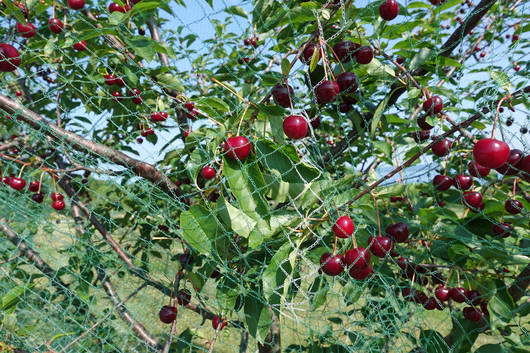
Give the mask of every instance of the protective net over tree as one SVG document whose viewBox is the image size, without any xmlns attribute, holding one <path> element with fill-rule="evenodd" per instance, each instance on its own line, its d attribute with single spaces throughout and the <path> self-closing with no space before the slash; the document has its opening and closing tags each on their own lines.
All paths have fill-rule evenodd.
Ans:
<svg viewBox="0 0 530 353">
<path fill-rule="evenodd" d="M 416 0 L 310 0 L 174 0 L 117 0 L 113 3 L 90 0 L 1 0 L 0 5 L 0 307 L 0 352 L 387 352 L 466 353 L 529 352 L 530 214 L 530 158 L 528 100 L 529 2 L 521 0 Z"/>
</svg>

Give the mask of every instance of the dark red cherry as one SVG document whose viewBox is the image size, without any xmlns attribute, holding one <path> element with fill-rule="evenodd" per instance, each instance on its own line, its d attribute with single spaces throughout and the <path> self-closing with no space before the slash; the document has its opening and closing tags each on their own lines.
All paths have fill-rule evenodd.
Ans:
<svg viewBox="0 0 530 353">
<path fill-rule="evenodd" d="M 150 120 L 154 122 L 158 122 L 163 121 L 163 120 L 162 116 L 160 112 L 152 112 L 150 115 Z"/>
<path fill-rule="evenodd" d="M 408 238 L 410 234 L 409 228 L 408 228 L 407 224 L 406 224 L 402 222 L 398 222 L 387 227 L 386 230 L 387 235 L 388 235 L 394 239 L 397 243 L 401 243 L 406 241 Z"/>
<path fill-rule="evenodd" d="M 104 76 L 105 81 L 105 85 L 106 84 L 110 86 L 114 85 L 116 82 L 116 78 L 115 76 L 111 74 L 108 74 Z"/>
<path fill-rule="evenodd" d="M 16 70 L 20 66 L 21 62 L 21 58 L 20 54 L 16 48 L 9 44 L 5 43 L 0 43 L 0 72 L 10 72 Z"/>
<path fill-rule="evenodd" d="M 477 306 L 480 304 L 482 296 L 481 295 L 479 291 L 472 289 L 474 290 L 471 290 L 467 291 L 466 296 L 468 303 L 470 303 L 476 306 Z"/>
<path fill-rule="evenodd" d="M 359 269 L 355 267 L 350 268 L 349 273 L 351 277 L 357 280 L 363 280 L 367 278 L 374 273 L 373 268 L 369 265 L 366 266 L 366 267 Z"/>
<path fill-rule="evenodd" d="M 346 113 L 350 111 L 354 107 L 350 104 L 344 103 L 340 103 L 339 106 L 339 111 L 342 113 Z"/>
<path fill-rule="evenodd" d="M 42 193 L 36 193 L 32 195 L 32 200 L 37 203 L 42 203 L 44 199 L 44 194 Z"/>
<path fill-rule="evenodd" d="M 442 157 L 446 155 L 450 151 L 452 143 L 447 139 L 443 139 L 432 146 L 432 150 L 435 155 L 439 157 Z"/>
<path fill-rule="evenodd" d="M 160 309 L 159 314 L 159 318 L 162 322 L 167 324 L 171 323 L 176 319 L 177 313 L 177 308 L 173 306 L 164 306 Z"/>
<path fill-rule="evenodd" d="M 61 200 L 57 200 L 52 202 L 52 207 L 56 210 L 63 210 L 65 207 L 65 202 Z"/>
<path fill-rule="evenodd" d="M 76 10 L 82 9 L 83 8 L 85 4 L 85 0 L 68 0 L 68 5 L 71 9 Z"/>
<path fill-rule="evenodd" d="M 344 268 L 345 261 L 343 256 L 339 254 L 332 255 L 329 253 L 325 253 L 321 256 L 320 261 L 322 271 L 328 275 L 332 276 L 336 276 L 343 272 Z"/>
<path fill-rule="evenodd" d="M 518 173 L 520 169 L 520 165 L 519 164 L 522 160 L 524 156 L 523 152 L 517 149 L 511 149 L 507 161 L 500 167 L 495 169 L 501 174 L 508 175 L 514 175 Z"/>
<path fill-rule="evenodd" d="M 530 183 L 530 155 L 527 155 L 519 162 L 517 166 L 520 170 L 520 174 L 521 178 Z"/>
<path fill-rule="evenodd" d="M 465 288 L 460 287 L 450 288 L 450 295 L 453 300 L 458 303 L 462 303 L 466 301 L 466 297 L 467 291 Z"/>
<path fill-rule="evenodd" d="M 434 96 L 425 100 L 423 104 L 423 110 L 429 114 L 438 114 L 442 111 L 443 107 L 443 103 L 442 99 L 438 96 Z"/>
<path fill-rule="evenodd" d="M 453 183 L 456 188 L 462 190 L 467 190 L 472 187 L 473 181 L 473 180 L 471 176 L 465 175 L 456 175 L 453 179 Z"/>
<path fill-rule="evenodd" d="M 272 93 L 273 98 L 276 103 L 277 104 L 285 108 L 287 108 L 291 106 L 291 100 L 294 95 L 294 91 L 291 86 L 290 86 L 286 84 L 279 84 L 275 86 L 274 86 L 271 93 Z"/>
<path fill-rule="evenodd" d="M 186 289 L 183 289 L 178 291 L 176 296 L 177 302 L 180 305 L 184 305 L 184 306 L 189 304 L 191 299 L 191 295 L 190 291 Z"/>
<path fill-rule="evenodd" d="M 367 64 L 371 62 L 374 56 L 374 53 L 372 48 L 368 46 L 364 46 L 360 48 L 359 49 L 356 54 L 356 59 L 359 64 Z"/>
<path fill-rule="evenodd" d="M 475 162 L 483 166 L 491 169 L 495 169 L 501 167 L 508 159 L 510 152 L 510 150 L 508 146 L 505 142 L 496 140 L 494 139 L 486 138 L 478 141 L 475 145 L 473 151 L 473 157 Z"/>
<path fill-rule="evenodd" d="M 436 189 L 440 191 L 444 191 L 449 189 L 452 186 L 453 182 L 452 178 L 448 176 L 444 175 L 436 175 L 433 180 L 433 184 Z"/>
<path fill-rule="evenodd" d="M 18 191 L 23 190 L 26 185 L 26 181 L 23 179 L 16 177 L 11 177 L 9 181 L 9 185 L 14 189 Z"/>
<path fill-rule="evenodd" d="M 137 105 L 142 103 L 143 101 L 140 90 L 136 88 L 134 88 L 130 91 L 129 92 L 129 97 L 132 97 L 132 101 Z"/>
<path fill-rule="evenodd" d="M 82 42 L 78 42 L 74 44 L 73 43 L 73 48 L 78 51 L 85 51 L 87 48 L 86 42 L 84 41 L 80 41 Z"/>
<path fill-rule="evenodd" d="M 315 44 L 311 43 L 309 43 L 304 49 L 302 54 L 301 58 L 300 58 L 303 63 L 308 64 L 310 63 L 315 52 L 316 46 Z"/>
<path fill-rule="evenodd" d="M 318 104 L 322 104 L 329 103 L 335 100 L 336 97 L 340 91 L 340 87 L 336 81 L 325 80 L 318 85 L 315 90 L 316 95 Z"/>
<path fill-rule="evenodd" d="M 227 326 L 227 322 L 226 319 L 225 319 L 220 316 L 217 316 L 212 319 L 212 326 L 215 330 L 219 329 L 219 331 L 223 329 L 223 328 Z"/>
<path fill-rule="evenodd" d="M 415 141 L 418 143 L 422 142 L 430 138 L 430 130 L 422 130 L 411 133 L 411 134 Z"/>
<path fill-rule="evenodd" d="M 48 26 L 51 32 L 58 34 L 62 32 L 64 27 L 62 22 L 59 19 L 55 18 L 51 18 L 48 22 Z"/>
<path fill-rule="evenodd" d="M 64 197 L 61 193 L 57 193 L 55 192 L 51 194 L 50 197 L 53 201 L 62 200 L 64 199 Z"/>
<path fill-rule="evenodd" d="M 339 60 L 343 62 L 345 61 L 349 61 L 355 56 L 356 50 L 360 47 L 359 44 L 349 41 L 342 41 L 344 42 L 339 42 L 334 45 L 333 47 L 333 51 Z"/>
<path fill-rule="evenodd" d="M 357 269 L 362 269 L 369 266 L 370 256 L 370 252 L 366 249 L 362 247 L 358 247 L 353 249 L 347 250 L 344 256 L 345 263 L 349 266 L 352 266 Z"/>
<path fill-rule="evenodd" d="M 320 118 L 317 116 L 312 119 L 311 119 L 310 123 L 313 128 L 314 129 L 318 129 L 320 126 Z"/>
<path fill-rule="evenodd" d="M 396 0 L 386 0 L 386 1 L 382 3 L 379 7 L 379 13 L 382 19 L 388 21 L 392 20 L 398 16 L 399 10 L 399 6 Z"/>
<path fill-rule="evenodd" d="M 111 94 L 113 98 L 113 100 L 117 102 L 121 101 L 121 99 L 123 96 L 121 92 L 117 91 L 113 91 Z"/>
<path fill-rule="evenodd" d="M 481 320 L 483 316 L 483 314 L 480 309 L 473 307 L 465 307 L 462 312 L 463 312 L 463 316 L 468 320 L 475 322 L 477 322 Z"/>
<path fill-rule="evenodd" d="M 505 238 L 511 235 L 512 228 L 510 223 L 500 223 L 498 224 L 494 224 L 492 227 L 492 228 L 494 235 L 499 236 L 503 236 L 501 237 Z"/>
<path fill-rule="evenodd" d="M 423 307 L 427 310 L 434 310 L 438 307 L 438 303 L 436 299 L 432 297 L 431 297 L 427 299 L 423 305 Z"/>
<path fill-rule="evenodd" d="M 434 127 L 428 123 L 427 124 L 426 117 L 424 116 L 417 118 L 417 125 L 423 130 L 430 130 Z"/>
<path fill-rule="evenodd" d="M 285 118 L 283 122 L 283 130 L 286 136 L 293 139 L 300 139 L 306 136 L 308 131 L 308 126 L 307 122 L 303 116 L 296 115 L 292 115 Z"/>
<path fill-rule="evenodd" d="M 29 183 L 28 190 L 32 192 L 36 192 L 38 191 L 40 186 L 40 182 L 38 181 L 33 181 Z"/>
<path fill-rule="evenodd" d="M 522 211 L 523 207 L 523 205 L 520 201 L 513 199 L 509 199 L 505 201 L 505 209 L 511 214 L 518 214 Z"/>
<path fill-rule="evenodd" d="M 482 203 L 482 196 L 480 192 L 472 191 L 465 191 L 463 195 L 463 200 L 465 205 L 471 208 L 475 208 L 476 209 L 480 208 L 480 207 Z"/>
<path fill-rule="evenodd" d="M 450 298 L 450 289 L 442 286 L 438 286 L 435 290 L 435 295 L 438 300 L 443 301 L 448 301 Z"/>
<path fill-rule="evenodd" d="M 426 303 L 429 298 L 428 298 L 426 294 L 420 291 L 415 291 L 413 300 L 417 303 L 423 305 Z"/>
<path fill-rule="evenodd" d="M 227 140 L 224 144 L 224 150 L 227 157 L 231 159 L 236 160 L 236 159 L 241 161 L 245 159 L 250 153 L 251 149 L 251 143 L 246 137 L 242 136 L 234 136 L 227 139 Z"/>
<path fill-rule="evenodd" d="M 114 12 L 120 12 L 124 13 L 126 12 L 125 8 L 124 8 L 120 5 L 118 3 L 112 2 L 109 6 L 108 8 L 109 12 L 113 13 Z"/>
<path fill-rule="evenodd" d="M 358 87 L 358 76 L 351 72 L 345 72 L 340 74 L 336 77 L 336 81 L 339 86 L 341 94 L 342 93 L 352 93 L 356 91 Z"/>
<path fill-rule="evenodd" d="M 349 216 L 341 216 L 341 217 L 337 219 L 333 227 L 333 231 L 335 235 L 336 236 L 340 238 L 347 238 L 351 236 L 353 234 L 354 230 L 354 223 Z"/>
<path fill-rule="evenodd" d="M 195 107 L 193 102 L 190 102 L 188 101 L 184 103 L 185 108 L 189 111 L 192 111 Z"/>
<path fill-rule="evenodd" d="M 206 166 L 202 169 L 201 174 L 204 179 L 211 179 L 215 177 L 216 173 L 215 169 L 209 166 Z"/>
<path fill-rule="evenodd" d="M 471 175 L 475 177 L 480 177 L 484 178 L 485 177 L 490 173 L 491 169 L 485 167 L 475 162 L 476 161 L 472 161 L 468 163 L 468 170 Z"/>
<path fill-rule="evenodd" d="M 34 25 L 28 22 L 25 24 L 23 24 L 19 22 L 17 22 L 16 27 L 17 32 L 23 37 L 26 38 L 31 38 L 36 34 L 35 27 Z"/>
<path fill-rule="evenodd" d="M 371 237 L 369 239 L 370 246 L 369 248 L 371 252 L 374 256 L 382 258 L 389 254 L 393 248 L 393 242 L 391 238 L 387 236 L 376 236 L 375 238 Z"/>
</svg>

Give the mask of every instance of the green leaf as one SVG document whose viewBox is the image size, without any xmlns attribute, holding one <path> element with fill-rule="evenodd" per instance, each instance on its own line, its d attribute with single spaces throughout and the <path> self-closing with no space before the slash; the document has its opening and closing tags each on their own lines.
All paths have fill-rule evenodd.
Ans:
<svg viewBox="0 0 530 353">
<path fill-rule="evenodd" d="M 370 63 L 366 65 L 366 71 L 369 75 L 376 76 L 382 76 L 389 75 L 393 77 L 395 77 L 395 72 L 392 68 L 391 66 L 382 64 L 378 59 L 374 58 Z"/>
<path fill-rule="evenodd" d="M 419 339 L 419 343 L 421 347 L 423 352 L 428 353 L 445 353 L 449 352 L 449 348 L 442 335 L 436 331 L 432 330 L 422 330 Z"/>
<path fill-rule="evenodd" d="M 386 95 L 386 96 L 383 101 L 380 102 L 375 111 L 371 122 L 371 126 L 370 133 L 372 137 L 375 135 L 375 132 L 383 115 L 383 113 L 386 109 L 389 100 L 395 90 L 396 90 L 400 88 L 395 88 L 390 94 Z"/>
<path fill-rule="evenodd" d="M 167 88 L 176 90 L 181 92 L 185 91 L 185 88 L 177 77 L 169 73 L 163 73 L 156 76 L 157 80 L 157 82 L 166 87 Z"/>
<path fill-rule="evenodd" d="M 17 286 L 11 289 L 1 298 L 0 307 L 0 311 L 9 311 L 10 309 L 14 309 L 26 292 L 30 290 L 34 287 L 34 283 L 22 286 Z"/>
<path fill-rule="evenodd" d="M 244 307 L 246 328 L 251 336 L 255 338 L 258 342 L 263 343 L 272 323 L 271 315 L 268 306 L 264 305 L 266 300 L 257 294 L 260 292 L 254 291 L 245 297 L 245 302 Z"/>
<path fill-rule="evenodd" d="M 242 163 L 238 160 L 234 160 L 224 157 L 223 173 L 230 187 L 230 190 L 237 200 L 240 209 L 255 220 L 259 220 L 267 216 L 270 212 L 269 207 L 263 196 L 267 189 L 265 182 L 257 163 L 248 158 Z"/>
<path fill-rule="evenodd" d="M 310 72 L 313 72 L 316 68 L 320 58 L 320 46 L 316 46 L 315 50 L 310 62 Z"/>
<path fill-rule="evenodd" d="M 217 221 L 213 213 L 209 211 L 201 205 L 192 205 L 189 210 L 181 213 L 180 218 L 180 225 L 182 234 L 184 238 L 195 250 L 204 255 L 210 255 L 214 253 L 214 249 L 212 243 L 216 237 Z"/>
<path fill-rule="evenodd" d="M 495 294 L 488 302 L 488 310 L 490 314 L 490 320 L 492 327 L 496 327 L 505 323 L 507 323 L 514 319 L 513 310 L 515 309 L 515 305 L 511 296 L 507 290 L 505 283 L 499 280 L 495 282 L 497 289 Z"/>
<path fill-rule="evenodd" d="M 270 298 L 276 291 L 280 290 L 280 286 L 284 283 L 286 277 L 286 273 L 291 273 L 290 264 L 287 260 L 292 249 L 290 242 L 286 242 L 277 250 L 262 275 L 263 287 L 263 293 L 266 298 Z"/>
<path fill-rule="evenodd" d="M 281 67 L 283 75 L 288 76 L 290 71 L 291 66 L 289 61 L 287 58 L 283 58 L 281 63 Z"/>
<path fill-rule="evenodd" d="M 231 7 L 227 7 L 224 11 L 229 14 L 238 16 L 246 18 L 248 18 L 248 14 L 247 13 L 242 7 L 238 6 L 229 6 Z"/>
<path fill-rule="evenodd" d="M 115 26 L 118 25 L 122 22 L 127 18 L 127 15 L 124 13 L 117 11 L 114 12 L 109 15 L 108 21 L 109 23 L 110 24 Z"/>
<path fill-rule="evenodd" d="M 230 108 L 228 104 L 224 101 L 221 99 L 217 97 L 206 97 L 197 102 L 197 107 L 201 109 L 203 109 L 206 107 L 210 107 L 214 109 L 217 113 L 219 115 L 230 112 Z M 211 116 L 214 117 L 215 119 L 215 116 Z"/>
<path fill-rule="evenodd" d="M 474 353 L 500 353 L 504 351 L 504 349 L 501 345 L 497 344 L 487 344 L 478 348 Z"/>
<path fill-rule="evenodd" d="M 434 50 L 427 48 L 421 48 L 419 52 L 415 55 L 411 61 L 409 69 L 411 71 L 419 67 L 424 63 L 434 54 Z"/>
<path fill-rule="evenodd" d="M 509 91 L 512 86 L 509 76 L 503 71 L 491 71 L 490 74 L 491 78 L 500 86 L 507 91 Z"/>
<path fill-rule="evenodd" d="M 134 13 L 138 13 L 147 12 L 147 11 L 161 7 L 161 2 L 159 1 L 147 1 L 143 0 L 143 1 L 137 3 L 132 7 L 132 11 L 134 11 Z"/>
<path fill-rule="evenodd" d="M 239 287 L 235 278 L 229 275 L 225 275 L 218 283 L 216 296 L 219 308 L 223 311 L 233 310 L 236 303 L 238 297 L 241 293 Z"/>
<path fill-rule="evenodd" d="M 3 5 L 4 3 L 8 14 L 12 15 L 16 18 L 18 22 L 22 23 L 26 23 L 27 22 L 22 12 L 18 7 L 13 4 L 11 0 L 3 0 Z"/>
<path fill-rule="evenodd" d="M 227 227 L 235 232 L 242 237 L 247 238 L 254 228 L 257 222 L 242 211 L 232 205 L 221 196 L 217 201 L 217 209 L 220 218 Z"/>
</svg>

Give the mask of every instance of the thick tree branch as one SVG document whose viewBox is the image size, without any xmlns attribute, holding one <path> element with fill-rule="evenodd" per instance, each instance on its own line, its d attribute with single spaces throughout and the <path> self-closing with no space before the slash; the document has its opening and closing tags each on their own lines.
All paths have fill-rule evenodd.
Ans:
<svg viewBox="0 0 530 353">
<path fill-rule="evenodd" d="M 156 20 L 154 16 L 151 16 L 148 20 L 147 24 L 150 32 L 151 34 L 152 39 L 160 43 L 161 43 L 160 35 L 159 32 Z M 169 65 L 168 56 L 164 53 L 158 52 L 158 55 L 160 60 L 163 64 L 164 66 L 169 67 Z"/>
<path fill-rule="evenodd" d="M 103 158 L 117 164 L 131 169 L 135 174 L 148 180 L 159 187 L 171 197 L 180 199 L 187 204 L 190 201 L 183 197 L 182 191 L 164 174 L 159 171 L 152 165 L 132 158 L 121 152 L 115 150 L 106 146 L 84 138 L 74 133 L 68 131 L 56 125 L 48 123 L 43 117 L 29 109 L 5 96 L 0 93 L 0 107 L 9 112 L 17 114 L 17 119 L 23 121 L 35 130 L 43 131 L 48 136 L 59 143 L 68 143 L 74 149 L 87 153 L 96 158 Z"/>
</svg>

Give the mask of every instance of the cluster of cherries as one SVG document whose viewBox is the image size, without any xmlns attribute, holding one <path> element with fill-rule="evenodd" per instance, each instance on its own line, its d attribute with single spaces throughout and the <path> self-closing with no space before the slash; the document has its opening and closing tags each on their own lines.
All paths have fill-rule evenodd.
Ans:
<svg viewBox="0 0 530 353">
<path fill-rule="evenodd" d="M 5 176 L 1 178 L 1 184 L 8 185 L 15 190 L 20 191 L 25 188 L 27 183 L 24 179 L 11 175 L 10 177 Z M 35 193 L 32 196 L 32 200 L 37 203 L 42 203 L 44 199 L 44 194 L 40 191 L 41 185 L 39 181 L 32 181 L 28 186 L 28 191 Z M 60 193 L 55 192 L 50 195 L 52 202 L 52 207 L 56 210 L 63 210 L 65 207 L 64 196 Z"/>
</svg>

